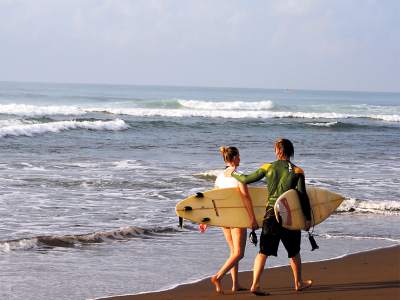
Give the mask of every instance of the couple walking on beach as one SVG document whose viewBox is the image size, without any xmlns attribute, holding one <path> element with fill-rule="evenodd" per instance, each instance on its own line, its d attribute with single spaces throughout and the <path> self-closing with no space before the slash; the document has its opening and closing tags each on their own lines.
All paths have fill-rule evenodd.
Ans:
<svg viewBox="0 0 400 300">
<path fill-rule="evenodd" d="M 306 192 L 304 172 L 301 168 L 294 165 L 290 160 L 294 155 L 294 148 L 292 142 L 286 139 L 278 139 L 274 146 L 277 160 L 263 165 L 253 173 L 245 175 L 235 170 L 240 165 L 240 156 L 237 147 L 221 147 L 220 151 L 226 164 L 226 170 L 217 177 L 215 184 L 216 188 L 238 187 L 247 212 L 251 222 L 251 227 L 254 231 L 260 227 L 257 223 L 247 185 L 265 178 L 267 183 L 268 195 L 266 210 L 262 226 L 262 230 L 260 238 L 260 249 L 254 261 L 253 276 L 253 281 L 249 291 L 258 296 L 264 296 L 269 294 L 261 289 L 260 280 L 268 256 L 277 256 L 278 247 L 281 240 L 287 251 L 294 278 L 295 290 L 300 291 L 312 285 L 312 280 L 302 280 L 300 248 L 301 236 L 301 230 L 289 230 L 281 226 L 276 219 L 274 213 L 274 205 L 279 196 L 290 189 L 297 189 L 300 198 L 302 210 L 306 220 L 306 231 L 311 227 L 311 217 L 309 200 Z M 247 232 L 247 228 L 222 228 L 230 250 L 230 256 L 216 274 L 210 278 L 215 287 L 217 293 L 223 293 L 221 282 L 222 277 L 230 270 L 232 281 L 232 292 L 247 290 L 239 284 L 238 275 L 239 262 L 244 255 Z"/>
</svg>

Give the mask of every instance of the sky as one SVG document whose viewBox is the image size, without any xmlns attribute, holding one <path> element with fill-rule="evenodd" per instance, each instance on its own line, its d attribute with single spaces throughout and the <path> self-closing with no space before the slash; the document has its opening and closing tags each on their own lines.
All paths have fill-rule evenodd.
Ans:
<svg viewBox="0 0 400 300">
<path fill-rule="evenodd" d="M 175 0 L 0 0 L 0 81 L 18 81 L 154 85 L 245 87 L 332 90 L 389 91 L 400 92 L 400 1 L 392 0 Z"/>
</svg>

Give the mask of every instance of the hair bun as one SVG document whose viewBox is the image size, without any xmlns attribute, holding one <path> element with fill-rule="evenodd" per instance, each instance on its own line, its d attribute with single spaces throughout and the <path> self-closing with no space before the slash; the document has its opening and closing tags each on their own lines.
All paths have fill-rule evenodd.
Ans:
<svg viewBox="0 0 400 300">
<path fill-rule="evenodd" d="M 219 149 L 220 153 L 223 154 L 227 152 L 228 148 L 227 146 L 221 146 Z"/>
</svg>

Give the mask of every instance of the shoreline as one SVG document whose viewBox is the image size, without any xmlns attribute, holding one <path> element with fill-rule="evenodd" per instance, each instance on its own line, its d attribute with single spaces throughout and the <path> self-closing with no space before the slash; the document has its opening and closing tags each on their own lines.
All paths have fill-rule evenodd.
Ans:
<svg viewBox="0 0 400 300">
<path fill-rule="evenodd" d="M 379 247 L 374 249 L 352 253 L 317 261 L 303 262 L 303 279 L 311 278 L 315 281 L 311 289 L 301 292 L 295 292 L 292 286 L 293 284 L 292 274 L 289 266 L 285 265 L 270 267 L 265 270 L 261 281 L 263 288 L 275 298 L 285 296 L 281 299 L 299 299 L 332 299 L 338 297 L 342 299 L 357 299 L 362 297 L 366 299 L 380 299 L 384 297 L 391 299 L 400 299 L 400 245 L 396 244 L 386 247 Z M 116 295 L 97 298 L 92 298 L 98 300 L 117 300 L 180 299 L 194 298 L 211 299 L 222 297 L 215 292 L 208 276 L 191 282 L 181 283 L 162 290 L 145 292 L 134 294 Z M 228 273 L 222 281 L 225 299 L 249 299 L 254 299 L 254 295 L 247 291 L 234 294 L 229 290 L 230 278 Z M 252 271 L 240 271 L 241 282 L 248 288 L 251 282 Z M 348 269 L 359 271 L 357 272 L 347 272 Z M 375 290 L 378 294 L 370 292 Z"/>
</svg>

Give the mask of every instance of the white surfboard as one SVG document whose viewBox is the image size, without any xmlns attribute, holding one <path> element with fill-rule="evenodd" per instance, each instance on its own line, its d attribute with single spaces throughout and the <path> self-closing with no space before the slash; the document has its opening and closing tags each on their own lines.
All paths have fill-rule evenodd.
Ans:
<svg viewBox="0 0 400 300">
<path fill-rule="evenodd" d="M 305 221 L 297 191 L 292 189 L 281 195 L 277 200 L 274 207 L 276 217 L 279 222 L 279 216 L 283 227 L 294 230 L 304 229 L 305 225 Z M 330 216 L 343 201 L 344 197 L 336 193 L 321 188 L 313 187 L 307 187 L 307 194 L 310 200 L 311 213 L 312 221 L 311 220 L 312 225 L 316 225 L 320 223 Z"/>
</svg>

